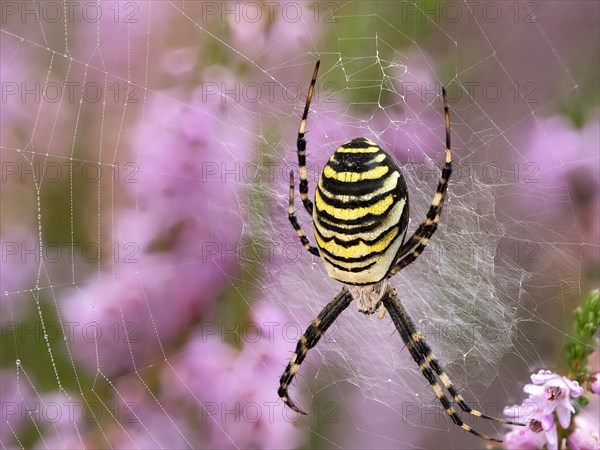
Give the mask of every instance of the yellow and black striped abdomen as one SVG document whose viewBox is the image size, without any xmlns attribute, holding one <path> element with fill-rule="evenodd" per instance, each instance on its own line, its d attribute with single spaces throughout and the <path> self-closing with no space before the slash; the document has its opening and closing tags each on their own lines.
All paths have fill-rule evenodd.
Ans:
<svg viewBox="0 0 600 450">
<path fill-rule="evenodd" d="M 327 163 L 319 180 L 315 195 L 313 214 L 314 229 L 317 245 L 330 277 L 349 284 L 369 284 L 381 281 L 385 276 L 404 238 L 408 222 L 408 195 L 405 181 L 396 159 L 367 138 L 356 138 L 336 150 Z"/>
</svg>

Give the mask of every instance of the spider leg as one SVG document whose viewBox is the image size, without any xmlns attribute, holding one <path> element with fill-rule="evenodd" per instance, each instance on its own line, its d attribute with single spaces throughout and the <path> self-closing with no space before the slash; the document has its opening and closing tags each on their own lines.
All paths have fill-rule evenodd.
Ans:
<svg viewBox="0 0 600 450">
<path fill-rule="evenodd" d="M 335 321 L 342 311 L 346 309 L 353 299 L 347 288 L 343 287 L 333 300 L 322 310 L 318 316 L 309 326 L 297 344 L 295 351 L 283 374 L 280 379 L 280 386 L 278 390 L 278 394 L 285 404 L 295 412 L 306 415 L 307 413 L 297 406 L 290 398 L 288 392 L 288 388 L 305 357 L 309 349 L 313 348 L 318 342 L 331 324 Z"/>
<path fill-rule="evenodd" d="M 398 298 L 393 286 L 389 286 L 382 300 L 412 357 L 418 365 L 421 372 L 429 382 L 436 396 L 442 404 L 446 413 L 454 423 L 470 433 L 486 440 L 497 442 L 501 441 L 476 431 L 462 421 L 434 376 L 434 370 L 462 410 L 474 416 L 507 424 L 518 425 L 522 424 L 488 416 L 469 407 L 453 386 L 429 347 L 424 340 L 411 317 Z"/>
<path fill-rule="evenodd" d="M 449 111 L 445 87 L 442 91 L 445 118 L 446 150 L 445 162 L 439 182 L 429 210 L 424 221 L 415 232 L 401 247 L 398 251 L 396 258 L 397 262 L 389 269 L 387 276 L 391 277 L 410 264 L 420 255 L 427 245 L 431 237 L 436 231 L 440 218 L 441 213 L 446 196 L 448 181 L 452 171 L 451 135 L 450 128 Z M 412 252 L 408 254 L 407 253 L 418 244 L 417 248 Z"/>
<path fill-rule="evenodd" d="M 312 254 L 316 256 L 320 256 L 318 248 L 311 245 L 309 239 L 307 238 L 300 225 L 295 214 L 294 205 L 294 184 L 293 171 L 290 171 L 290 180 L 289 199 L 288 216 L 290 221 L 292 225 L 296 231 L 299 238 L 304 247 Z"/>
<path fill-rule="evenodd" d="M 305 136 L 306 122 L 309 111 L 320 64 L 320 60 L 317 60 L 313 74 L 308 92 L 304 110 L 300 124 L 297 139 L 297 152 L 300 175 L 300 183 L 299 187 L 301 199 L 306 210 L 312 217 L 313 209 L 313 203 L 308 197 L 308 186 L 306 164 L 306 141 Z"/>
<path fill-rule="evenodd" d="M 458 392 L 440 364 L 437 358 L 433 354 L 431 349 L 419 334 L 421 338 L 416 345 L 420 348 L 421 353 L 425 355 L 426 361 L 439 377 L 443 384 L 455 401 L 463 411 L 476 417 L 480 417 L 492 421 L 504 424 L 510 425 L 525 426 L 526 424 L 489 416 L 471 408 L 464 400 L 462 396 Z"/>
</svg>

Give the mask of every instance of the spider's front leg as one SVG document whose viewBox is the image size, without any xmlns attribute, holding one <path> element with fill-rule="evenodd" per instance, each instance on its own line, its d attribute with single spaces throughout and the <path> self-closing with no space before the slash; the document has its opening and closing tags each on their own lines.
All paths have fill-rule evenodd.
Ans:
<svg viewBox="0 0 600 450">
<path fill-rule="evenodd" d="M 313 204 L 308 195 L 308 186 L 306 164 L 306 147 L 307 143 L 305 137 L 306 127 L 306 123 L 314 91 L 320 64 L 320 60 L 317 60 L 311 81 L 308 91 L 304 109 L 299 128 L 297 138 L 297 152 L 300 174 L 300 183 L 299 187 L 301 199 L 305 208 L 311 216 L 313 212 Z"/>
<path fill-rule="evenodd" d="M 322 310 L 318 316 L 309 326 L 297 344 L 296 349 L 281 378 L 278 393 L 280 397 L 289 408 L 298 413 L 306 415 L 307 413 L 298 407 L 290 398 L 288 392 L 288 388 L 294 376 L 299 369 L 309 349 L 314 347 L 332 323 L 335 321 L 342 311 L 346 309 L 353 299 L 347 287 L 343 287 L 334 299 Z"/>
<path fill-rule="evenodd" d="M 303 246 L 312 254 L 316 256 L 320 256 L 319 249 L 311 245 L 309 240 L 306 236 L 301 227 L 296 216 L 294 206 L 294 182 L 293 171 L 290 171 L 289 188 L 289 198 L 288 215 L 289 219 L 299 238 Z"/>
<path fill-rule="evenodd" d="M 447 100 L 446 91 L 443 87 L 442 92 L 445 120 L 445 137 L 446 143 L 445 158 L 445 162 L 439 182 L 429 210 L 424 221 L 410 238 L 401 246 L 396 256 L 396 263 L 391 266 L 387 274 L 388 278 L 394 275 L 413 262 L 423 251 L 429 242 L 430 239 L 437 229 L 446 195 L 447 191 L 448 183 L 452 170 L 451 134 L 450 127 L 449 110 Z M 408 252 L 416 246 L 413 252 Z"/>
</svg>

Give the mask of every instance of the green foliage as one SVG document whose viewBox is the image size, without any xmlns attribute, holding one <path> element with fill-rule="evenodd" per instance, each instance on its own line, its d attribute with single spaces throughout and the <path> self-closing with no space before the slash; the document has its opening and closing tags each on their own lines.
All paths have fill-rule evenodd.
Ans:
<svg viewBox="0 0 600 450">
<path fill-rule="evenodd" d="M 598 344 L 598 340 L 595 335 L 600 325 L 600 293 L 597 289 L 590 293 L 582 306 L 576 308 L 574 312 L 575 318 L 575 332 L 567 344 L 569 372 L 569 378 L 583 384 L 590 381 L 591 373 L 587 363 L 588 358 L 597 348 Z M 587 399 L 581 397 L 580 403 L 587 404 Z"/>
</svg>

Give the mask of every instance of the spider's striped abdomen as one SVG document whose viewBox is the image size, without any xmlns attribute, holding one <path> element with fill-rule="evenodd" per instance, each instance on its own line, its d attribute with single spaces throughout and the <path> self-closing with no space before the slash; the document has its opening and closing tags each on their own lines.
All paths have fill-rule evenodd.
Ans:
<svg viewBox="0 0 600 450">
<path fill-rule="evenodd" d="M 323 170 L 316 189 L 313 216 L 315 238 L 329 276 L 347 284 L 369 284 L 381 281 L 387 273 L 404 238 L 408 222 L 408 196 L 405 181 L 396 159 L 367 138 L 356 138 L 336 150 Z"/>
</svg>

